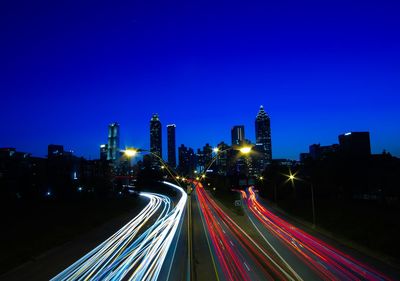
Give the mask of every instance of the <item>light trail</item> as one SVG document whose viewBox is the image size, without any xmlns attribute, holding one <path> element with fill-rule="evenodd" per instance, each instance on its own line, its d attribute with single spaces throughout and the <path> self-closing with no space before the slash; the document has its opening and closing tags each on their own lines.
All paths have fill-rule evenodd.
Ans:
<svg viewBox="0 0 400 281">
<path fill-rule="evenodd" d="M 194 182 L 196 185 L 196 197 L 199 203 L 202 218 L 213 247 L 215 257 L 223 276 L 225 280 L 302 280 L 291 268 L 286 267 L 285 263 L 270 254 L 257 243 L 241 228 L 223 211 L 207 193 L 199 182 Z"/>
<path fill-rule="evenodd" d="M 310 235 L 277 216 L 262 205 L 257 199 L 257 197 L 252 187 L 246 191 L 241 191 L 242 198 L 247 207 L 250 211 L 263 226 L 282 241 L 293 252 L 304 261 L 321 276 L 322 279 L 337 280 L 390 280 L 389 278 L 366 265 L 356 260 L 350 256 L 336 249 L 319 239 Z"/>
<path fill-rule="evenodd" d="M 174 208 L 171 199 L 164 195 L 152 193 L 143 192 L 139 195 L 149 198 L 149 202 L 146 206 L 138 215 L 122 228 L 109 238 L 76 262 L 56 276 L 51 280 L 119 280 L 123 279 L 132 280 L 157 280 L 166 257 L 179 226 L 183 221 L 187 198 L 186 192 L 182 188 L 167 182 L 163 183 L 177 190 L 182 195 Z M 144 229 L 152 220 L 156 220 L 145 231 Z"/>
</svg>

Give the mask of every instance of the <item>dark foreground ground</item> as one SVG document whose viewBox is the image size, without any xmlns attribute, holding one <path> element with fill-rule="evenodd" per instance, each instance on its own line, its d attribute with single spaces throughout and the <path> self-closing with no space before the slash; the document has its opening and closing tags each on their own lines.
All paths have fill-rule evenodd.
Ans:
<svg viewBox="0 0 400 281">
<path fill-rule="evenodd" d="M 91 239 L 92 245 L 90 245 L 83 240 L 80 249 L 85 250 L 89 246 L 95 246 L 97 242 L 101 242 L 130 219 L 133 214 L 141 210 L 147 202 L 135 196 L 127 197 L 89 198 L 76 199 L 62 202 L 50 200 L 16 206 L 8 206 L 7 210 L 2 210 L 0 215 L 3 226 L 0 235 L 0 276 L 26 263 L 34 263 L 38 260 L 51 255 L 51 250 L 62 246 L 87 234 L 94 231 L 99 232 L 98 236 L 92 233 L 90 237 L 97 236 L 95 240 Z M 70 258 L 73 262 L 76 255 L 72 254 Z M 76 256 L 80 256 L 79 250 Z"/>
</svg>

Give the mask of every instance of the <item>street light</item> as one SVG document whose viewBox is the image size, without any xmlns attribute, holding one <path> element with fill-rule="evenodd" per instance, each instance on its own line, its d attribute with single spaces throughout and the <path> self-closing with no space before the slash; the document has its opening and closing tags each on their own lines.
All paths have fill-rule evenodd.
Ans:
<svg viewBox="0 0 400 281">
<path fill-rule="evenodd" d="M 252 150 L 252 146 L 250 145 L 244 145 L 246 146 L 238 147 L 231 147 L 222 150 L 218 147 L 213 148 L 213 153 L 214 151 L 216 155 L 213 157 L 208 166 L 205 170 L 206 171 L 209 169 L 216 160 L 220 154 L 221 154 L 228 151 L 229 150 L 236 150 L 242 153 L 243 154 L 249 154 Z"/>
<path fill-rule="evenodd" d="M 309 182 L 303 179 L 298 178 L 295 176 L 296 174 L 293 175 L 291 172 L 291 171 L 288 172 L 291 174 L 287 175 L 288 179 L 289 180 L 291 181 L 293 186 L 294 186 L 294 180 L 300 180 L 309 184 L 310 185 L 311 193 L 312 208 L 312 212 L 313 222 L 312 227 L 315 228 L 316 224 L 315 204 L 314 193 L 314 187 L 312 182 Z"/>
<path fill-rule="evenodd" d="M 179 178 L 179 176 L 173 176 L 175 175 L 171 172 L 169 167 L 159 155 L 149 150 L 137 148 L 130 148 L 128 149 L 122 150 L 122 151 L 126 156 L 130 158 L 136 156 L 138 153 L 143 152 L 147 152 L 149 153 L 158 159 L 161 164 L 160 168 L 164 170 L 168 170 L 167 171 L 173 179 L 176 179 L 177 184 L 181 187 L 180 183 L 177 181 Z M 173 172 L 176 174 L 177 174 L 175 171 Z"/>
<path fill-rule="evenodd" d="M 197 177 L 196 178 L 197 182 L 200 179 L 205 179 L 207 171 L 209 170 L 212 165 L 216 160 L 218 158 L 219 154 L 226 152 L 229 150 L 237 150 L 241 152 L 243 154 L 249 154 L 252 150 L 252 146 L 250 145 L 245 145 L 247 146 L 239 147 L 230 147 L 226 149 L 221 150 L 219 147 L 214 147 L 212 150 L 216 155 L 212 158 L 208 166 L 206 167 L 204 166 L 203 170 L 201 173 L 201 178 Z M 198 183 L 196 183 L 195 188 L 196 188 Z"/>
<path fill-rule="evenodd" d="M 246 146 L 239 148 L 239 151 L 243 154 L 249 154 L 251 152 L 252 148 L 251 146 Z"/>
<path fill-rule="evenodd" d="M 127 149 L 123 151 L 123 152 L 126 156 L 130 158 L 136 156 L 139 151 L 135 149 Z"/>
</svg>

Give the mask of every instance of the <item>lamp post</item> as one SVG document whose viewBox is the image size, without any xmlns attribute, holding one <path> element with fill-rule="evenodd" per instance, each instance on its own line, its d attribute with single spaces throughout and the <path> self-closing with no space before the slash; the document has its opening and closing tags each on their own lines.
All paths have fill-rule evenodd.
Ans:
<svg viewBox="0 0 400 281">
<path fill-rule="evenodd" d="M 224 153 L 230 150 L 236 150 L 240 152 L 241 154 L 246 155 L 252 152 L 252 146 L 250 145 L 245 145 L 241 147 L 230 147 L 226 149 L 222 150 L 221 150 L 217 147 L 213 148 L 213 151 L 216 155 L 213 157 L 205 171 L 207 171 L 216 160 L 220 154 Z"/>
<path fill-rule="evenodd" d="M 201 180 L 206 178 L 206 173 L 210 168 L 216 160 L 220 154 L 224 153 L 230 150 L 236 150 L 240 152 L 241 154 L 245 155 L 251 153 L 252 149 L 252 146 L 248 145 L 244 145 L 246 146 L 238 147 L 230 147 L 226 149 L 221 150 L 221 149 L 217 147 L 213 148 L 213 153 L 214 151 L 215 155 L 211 160 L 207 167 L 205 166 L 203 171 L 198 172 L 202 175 L 200 177 L 196 177 L 196 180 Z M 197 183 L 195 186 L 196 189 L 197 185 Z"/>
<path fill-rule="evenodd" d="M 158 155 L 157 154 L 152 152 L 149 150 L 138 148 L 130 148 L 122 151 L 126 156 L 131 158 L 137 155 L 138 153 L 145 152 L 149 153 L 155 157 L 160 161 L 162 170 L 166 170 L 179 186 L 182 187 L 179 181 L 178 182 L 179 177 L 175 171 L 175 175 L 171 172 L 172 168 L 170 168 L 166 162 Z"/>
<path fill-rule="evenodd" d="M 315 207 L 314 190 L 314 186 L 312 182 L 311 181 L 309 182 L 303 179 L 298 178 L 290 172 L 290 175 L 288 175 L 288 180 L 290 180 L 294 186 L 294 180 L 300 180 L 304 182 L 305 182 L 310 185 L 311 193 L 312 213 L 312 227 L 315 228 L 316 224 L 316 218 Z"/>
</svg>

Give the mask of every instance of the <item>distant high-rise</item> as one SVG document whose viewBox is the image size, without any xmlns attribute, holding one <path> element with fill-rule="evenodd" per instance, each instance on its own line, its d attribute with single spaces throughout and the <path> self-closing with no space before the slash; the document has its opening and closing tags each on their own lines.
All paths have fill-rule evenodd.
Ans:
<svg viewBox="0 0 400 281">
<path fill-rule="evenodd" d="M 216 146 L 218 147 L 220 151 L 225 151 L 222 153 L 218 153 L 216 159 L 215 164 L 216 162 L 216 169 L 219 175 L 227 175 L 229 171 L 228 170 L 230 164 L 229 160 L 234 157 L 232 157 L 232 151 L 228 148 L 230 148 L 226 143 L 222 142 L 221 142 Z"/>
<path fill-rule="evenodd" d="M 150 151 L 155 154 L 156 154 L 160 157 L 162 157 L 162 129 L 161 122 L 160 122 L 158 114 L 153 114 L 153 115 L 150 122 Z"/>
<path fill-rule="evenodd" d="M 239 145 L 245 140 L 245 136 L 244 127 L 243 125 L 237 125 L 232 128 L 231 133 L 232 145 Z"/>
<path fill-rule="evenodd" d="M 212 160 L 213 156 L 212 157 L 213 150 L 212 146 L 207 143 L 206 144 L 203 148 L 204 160 L 204 161 L 206 165 L 206 168 L 210 165 Z"/>
<path fill-rule="evenodd" d="M 175 168 L 176 166 L 176 138 L 175 134 L 176 126 L 175 124 L 170 124 L 172 125 L 167 125 L 167 129 L 168 147 L 168 163 L 171 167 Z"/>
<path fill-rule="evenodd" d="M 114 161 L 118 159 L 119 158 L 119 154 L 120 146 L 119 148 L 120 142 L 120 128 L 118 123 L 111 123 L 108 127 L 108 145 L 107 156 L 107 160 L 111 160 Z"/>
<path fill-rule="evenodd" d="M 193 149 L 192 148 L 188 148 L 184 145 L 183 144 L 178 148 L 179 162 L 179 170 L 183 175 L 188 176 L 192 176 L 193 173 L 196 165 L 195 164 L 195 154 Z"/>
<path fill-rule="evenodd" d="M 270 118 L 265 111 L 262 105 L 261 105 L 255 121 L 255 126 L 256 144 L 258 151 L 261 155 L 258 159 L 259 165 L 257 165 L 260 171 L 264 169 L 266 165 L 270 163 L 272 159 L 271 131 L 270 124 Z"/>
<path fill-rule="evenodd" d="M 107 160 L 108 148 L 108 144 L 104 144 L 100 145 L 100 160 Z"/>
</svg>

